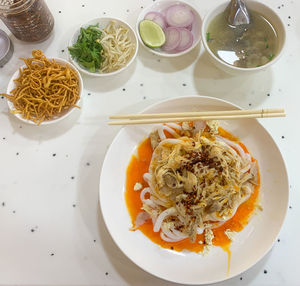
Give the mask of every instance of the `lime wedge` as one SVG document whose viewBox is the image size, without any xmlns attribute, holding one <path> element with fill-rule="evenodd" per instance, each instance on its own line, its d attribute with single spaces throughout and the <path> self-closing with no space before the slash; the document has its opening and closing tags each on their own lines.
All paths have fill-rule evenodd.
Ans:
<svg viewBox="0 0 300 286">
<path fill-rule="evenodd" d="M 165 42 L 165 35 L 161 27 L 156 23 L 150 20 L 142 20 L 139 25 L 139 31 L 141 38 L 145 45 L 151 48 L 157 48 L 162 46 Z"/>
</svg>

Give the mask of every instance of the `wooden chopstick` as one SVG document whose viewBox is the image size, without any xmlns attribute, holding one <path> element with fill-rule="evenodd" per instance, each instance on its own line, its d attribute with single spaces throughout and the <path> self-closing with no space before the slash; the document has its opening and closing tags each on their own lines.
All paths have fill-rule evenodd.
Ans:
<svg viewBox="0 0 300 286">
<path fill-rule="evenodd" d="M 157 118 L 162 118 L 183 117 L 192 117 L 213 116 L 234 115 L 256 114 L 277 113 L 284 113 L 284 109 L 280 108 L 281 109 L 278 108 L 274 109 L 269 109 L 247 110 L 236 110 L 218 111 L 214 111 L 192 112 L 169 113 L 145 114 L 129 114 L 117 115 L 113 115 L 108 118 L 112 119 L 136 119 Z"/>
<path fill-rule="evenodd" d="M 161 123 L 176 122 L 192 121 L 197 120 L 226 120 L 237 119 L 258 118 L 283 117 L 287 116 L 286 115 L 285 112 L 274 112 L 272 113 L 264 113 L 248 114 L 226 115 L 217 115 L 205 116 L 183 117 L 179 117 L 161 118 L 139 119 L 129 120 L 113 121 L 107 123 L 110 125 L 126 125 L 147 124 Z"/>
</svg>

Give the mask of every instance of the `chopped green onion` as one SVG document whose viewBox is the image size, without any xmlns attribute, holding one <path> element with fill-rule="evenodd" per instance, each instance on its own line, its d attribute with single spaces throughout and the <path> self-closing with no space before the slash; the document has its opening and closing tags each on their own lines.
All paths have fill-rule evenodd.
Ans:
<svg viewBox="0 0 300 286">
<path fill-rule="evenodd" d="M 266 49 L 270 48 L 269 47 L 268 43 L 267 45 L 266 43 Z"/>
<path fill-rule="evenodd" d="M 272 60 L 274 58 L 274 54 L 271 53 L 268 57 L 269 60 Z"/>
<path fill-rule="evenodd" d="M 210 40 L 210 33 L 208 31 L 206 34 L 206 39 L 208 43 Z"/>
<path fill-rule="evenodd" d="M 249 56 L 248 51 L 246 51 L 245 54 L 245 56 Z"/>
<path fill-rule="evenodd" d="M 265 36 L 264 41 L 267 42 L 267 38 Z"/>
</svg>

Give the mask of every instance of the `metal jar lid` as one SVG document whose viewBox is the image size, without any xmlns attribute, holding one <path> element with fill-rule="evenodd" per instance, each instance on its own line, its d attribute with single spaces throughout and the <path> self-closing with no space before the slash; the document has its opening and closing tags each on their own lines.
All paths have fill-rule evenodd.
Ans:
<svg viewBox="0 0 300 286">
<path fill-rule="evenodd" d="M 7 34 L 2 30 L 0 28 L 0 67 L 4 66 L 10 59 L 12 57 L 14 49 L 11 41 Z"/>
</svg>

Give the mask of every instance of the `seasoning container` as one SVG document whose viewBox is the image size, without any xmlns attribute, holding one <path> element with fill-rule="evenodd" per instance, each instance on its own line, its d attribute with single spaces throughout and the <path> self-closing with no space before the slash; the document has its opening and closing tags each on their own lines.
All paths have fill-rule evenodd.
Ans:
<svg viewBox="0 0 300 286">
<path fill-rule="evenodd" d="M 47 39 L 53 29 L 54 23 L 54 19 L 51 13 L 44 0 L 0 0 L 0 18 L 17 39 L 28 42 L 36 42 L 41 41 Z"/>
<path fill-rule="evenodd" d="M 9 60 L 12 56 L 14 50 L 13 45 L 10 39 L 4 31 L 0 29 L 0 67 L 3 67 Z"/>
</svg>

